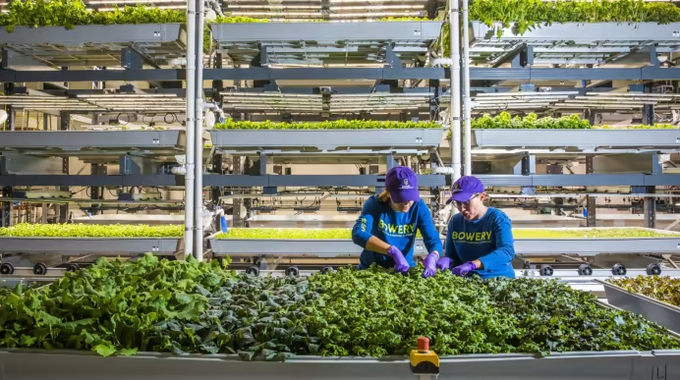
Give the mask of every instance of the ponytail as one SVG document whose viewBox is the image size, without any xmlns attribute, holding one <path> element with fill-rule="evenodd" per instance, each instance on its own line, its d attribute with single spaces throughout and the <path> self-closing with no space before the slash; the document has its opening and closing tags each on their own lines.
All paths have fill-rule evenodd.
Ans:
<svg viewBox="0 0 680 380">
<path fill-rule="evenodd" d="M 387 190 L 383 190 L 378 196 L 378 200 L 381 202 L 387 202 L 391 199 Z"/>
</svg>

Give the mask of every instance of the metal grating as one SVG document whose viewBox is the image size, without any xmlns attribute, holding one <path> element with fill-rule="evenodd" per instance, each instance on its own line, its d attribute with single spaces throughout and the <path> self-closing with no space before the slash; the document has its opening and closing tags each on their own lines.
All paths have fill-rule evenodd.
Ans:
<svg viewBox="0 0 680 380">
<path fill-rule="evenodd" d="M 388 17 L 427 17 L 432 6 L 443 8 L 443 1 L 431 0 L 302 0 L 284 0 L 275 2 L 258 0 L 222 0 L 222 8 L 226 14 L 233 16 L 241 16 L 272 19 L 277 21 L 293 19 L 315 19 L 338 20 L 377 19 Z"/>
<path fill-rule="evenodd" d="M 275 22 L 255 24 L 211 24 L 213 36 L 220 48 L 236 64 L 262 64 L 293 65 L 297 64 L 312 65 L 381 64 L 387 63 L 386 54 L 388 47 L 400 59 L 407 63 L 423 60 L 432 42 L 438 38 L 442 23 L 438 21 L 405 21 L 401 22 L 377 22 L 343 23 L 329 22 L 289 23 Z"/>
<path fill-rule="evenodd" d="M 226 112 L 297 113 L 317 114 L 323 112 L 329 112 L 333 114 L 340 114 L 365 112 L 372 113 L 397 113 L 405 111 L 422 110 L 429 110 L 432 94 L 426 93 L 402 94 L 382 93 L 360 94 L 331 94 L 329 99 L 324 103 L 323 96 L 319 94 L 288 94 L 276 92 L 253 93 L 235 92 L 222 92 L 223 108 Z"/>
<path fill-rule="evenodd" d="M 496 113 L 504 111 L 528 111 L 532 112 L 565 111 L 575 111 L 588 109 L 618 111 L 632 111 L 639 112 L 646 105 L 653 105 L 658 112 L 680 109 L 680 94 L 652 94 L 631 92 L 627 93 L 606 93 L 591 92 L 584 95 L 577 91 L 566 91 L 564 92 L 516 92 L 494 93 L 481 93 L 473 97 L 473 113 Z M 448 107 L 449 96 L 442 97 L 440 108 Z"/>
<path fill-rule="evenodd" d="M 184 112 L 186 108 L 186 101 L 174 94 L 84 94 L 74 97 L 52 96 L 36 96 L 22 95 L 0 96 L 0 105 L 11 106 L 19 109 L 45 111 L 99 112 L 104 113 L 118 113 L 131 112 L 148 114 L 178 112 Z"/>
<path fill-rule="evenodd" d="M 323 112 L 335 114 L 368 113 L 395 113 L 416 111 L 429 112 L 435 94 L 428 92 L 400 93 L 341 94 L 330 94 L 325 103 L 321 94 L 291 94 L 276 92 L 223 92 L 222 97 L 222 107 L 227 112 L 261 113 L 268 114 L 286 113 L 317 114 Z M 560 92 L 523 92 L 481 93 L 472 97 L 474 114 L 489 113 L 493 114 L 505 111 L 556 112 L 582 111 L 588 109 L 626 112 L 640 112 L 645 105 L 653 105 L 656 112 L 665 112 L 673 110 L 680 110 L 680 94 L 612 93 L 587 93 L 583 95 L 578 91 L 564 91 Z M 447 93 L 441 96 L 438 107 L 441 111 L 449 108 L 450 97 Z"/>
</svg>

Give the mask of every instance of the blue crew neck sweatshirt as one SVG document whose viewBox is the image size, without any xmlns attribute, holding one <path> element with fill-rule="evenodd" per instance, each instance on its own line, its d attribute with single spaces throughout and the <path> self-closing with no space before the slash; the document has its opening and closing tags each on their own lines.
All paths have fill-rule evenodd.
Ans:
<svg viewBox="0 0 680 380">
<path fill-rule="evenodd" d="M 514 278 L 515 274 L 511 264 L 515 255 L 511 221 L 505 213 L 498 209 L 489 207 L 486 213 L 480 219 L 473 221 L 466 221 L 460 213 L 453 216 L 449 222 L 445 245 L 445 256 L 452 258 L 454 267 L 470 261 L 479 259 L 484 266 L 474 272 L 484 278 L 489 278 L 502 276 Z"/>
<path fill-rule="evenodd" d="M 438 232 L 435 227 L 428 207 L 422 199 L 414 203 L 408 212 L 398 212 L 393 210 L 387 202 L 381 202 L 375 194 L 366 200 L 363 209 L 352 230 L 352 239 L 354 243 L 365 249 L 361 252 L 359 269 L 366 269 L 374 262 L 383 267 L 390 268 L 395 265 L 394 260 L 386 255 L 367 250 L 366 245 L 370 237 L 373 236 L 399 249 L 411 267 L 415 265 L 413 257 L 417 229 L 421 234 L 428 252 L 438 251 L 442 255 L 442 243 Z"/>
</svg>

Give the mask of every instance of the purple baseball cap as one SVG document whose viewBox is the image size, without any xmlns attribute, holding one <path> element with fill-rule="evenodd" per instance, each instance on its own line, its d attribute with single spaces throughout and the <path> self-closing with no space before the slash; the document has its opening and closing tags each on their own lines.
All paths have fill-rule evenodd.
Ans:
<svg viewBox="0 0 680 380">
<path fill-rule="evenodd" d="M 483 183 L 477 178 L 473 176 L 463 176 L 454 182 L 452 189 L 452 196 L 447 200 L 446 205 L 453 201 L 462 202 L 466 202 L 470 200 L 475 194 L 479 193 L 483 193 L 485 190 Z"/>
<path fill-rule="evenodd" d="M 414 172 L 409 167 L 401 166 L 397 166 L 388 171 L 385 178 L 385 187 L 394 203 L 403 203 L 411 201 L 418 201 L 420 197 L 418 189 L 417 178 Z"/>
</svg>

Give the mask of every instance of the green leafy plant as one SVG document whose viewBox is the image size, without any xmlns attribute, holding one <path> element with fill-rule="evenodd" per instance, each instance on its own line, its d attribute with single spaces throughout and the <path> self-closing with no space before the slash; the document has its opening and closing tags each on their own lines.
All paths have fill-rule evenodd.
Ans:
<svg viewBox="0 0 680 380">
<path fill-rule="evenodd" d="M 472 129 L 597 129 L 614 130 L 637 129 L 678 129 L 680 127 L 671 124 L 635 125 L 620 127 L 615 127 L 607 125 L 599 125 L 593 126 L 587 119 L 582 119 L 577 115 L 564 116 L 559 118 L 547 117 L 539 118 L 535 113 L 531 113 L 523 117 L 516 115 L 513 117 L 509 112 L 502 112 L 495 116 L 488 114 L 484 114 L 480 117 L 473 119 L 471 123 Z M 452 137 L 450 129 L 448 133 L 448 138 Z"/>
<path fill-rule="evenodd" d="M 408 276 L 393 275 L 391 271 L 374 267 L 366 271 L 343 268 L 332 275 L 315 275 L 310 278 L 310 284 L 319 289 L 321 295 L 310 312 L 307 331 L 320 338 L 320 354 L 335 356 L 371 356 L 404 355 L 415 346 L 418 336 L 429 336 L 433 350 L 441 355 L 489 353 L 531 353 L 548 356 L 549 352 L 619 350 L 633 349 L 648 350 L 657 347 L 678 347 L 678 342 L 669 336 L 667 330 L 632 313 L 609 310 L 598 306 L 594 295 L 573 289 L 555 280 L 517 279 L 500 279 L 486 280 L 456 277 L 449 272 L 441 273 L 432 278 L 422 279 L 422 265 L 412 269 Z"/>
<path fill-rule="evenodd" d="M 591 126 L 588 120 L 582 119 L 577 115 L 564 116 L 557 118 L 548 117 L 538 118 L 537 114 L 531 113 L 524 117 L 516 116 L 512 116 L 506 112 L 502 112 L 498 115 L 493 117 L 486 113 L 481 117 L 477 118 L 472 121 L 472 128 L 475 129 L 589 129 Z"/>
<path fill-rule="evenodd" d="M 679 129 L 680 127 L 679 125 L 658 123 L 653 125 L 645 125 L 640 124 L 638 125 L 620 126 L 598 125 L 592 127 L 598 129 L 616 130 L 635 129 Z"/>
<path fill-rule="evenodd" d="M 582 1 L 549 1 L 545 2 L 540 0 L 474 0 L 469 9 L 469 20 L 474 21 L 480 21 L 492 28 L 496 22 L 502 26 L 496 29 L 496 36 L 501 37 L 504 28 L 512 28 L 514 34 L 520 35 L 537 28 L 555 23 L 565 23 L 569 22 L 586 23 L 606 22 L 625 23 L 654 22 L 652 23 L 666 24 L 680 21 L 680 9 L 671 3 L 653 2 L 648 2 L 641 0 L 604 0 Z M 442 33 L 443 56 L 450 56 L 450 27 L 448 21 L 444 26 Z"/>
<path fill-rule="evenodd" d="M 15 0 L 10 3 L 6 13 L 0 14 L 0 26 L 4 26 L 8 32 L 12 32 L 16 26 L 40 27 L 51 26 L 60 26 L 70 29 L 77 25 L 103 25 L 126 24 L 171 23 L 185 23 L 187 14 L 181 10 L 171 10 L 147 7 L 139 5 L 133 7 L 127 6 L 121 9 L 116 7 L 115 10 L 106 12 L 89 11 L 81 0 Z"/>
<path fill-rule="evenodd" d="M 343 120 L 316 122 L 285 123 L 285 122 L 278 123 L 270 121 L 259 122 L 243 121 L 234 121 L 230 119 L 224 123 L 216 124 L 213 129 L 246 129 L 250 130 L 255 129 L 347 129 L 410 129 L 425 128 L 429 129 L 442 128 L 442 126 L 434 122 L 404 122 L 386 121 L 364 120 Z"/>
<path fill-rule="evenodd" d="M 78 25 L 105 25 L 186 23 L 186 14 L 185 10 L 163 9 L 156 7 L 149 7 L 139 4 L 135 6 L 116 7 L 111 11 L 89 11 L 82 0 L 13 0 L 7 8 L 7 12 L 0 14 L 0 26 L 5 27 L 8 32 L 12 32 L 16 26 L 38 27 L 59 26 L 71 29 Z M 209 23 L 266 23 L 270 20 L 239 16 L 222 16 Z M 402 17 L 398 18 L 384 18 L 379 21 L 417 21 L 426 19 L 414 17 Z M 326 22 L 326 20 L 292 20 L 289 22 Z M 204 38 L 204 46 L 209 45 L 210 39 Z"/>
<path fill-rule="evenodd" d="M 161 225 L 157 226 L 141 225 L 120 225 L 122 224 L 108 225 L 72 224 L 28 224 L 24 223 L 10 227 L 0 228 L 0 237 L 71 237 L 75 238 L 98 237 L 119 237 L 123 238 L 142 237 L 179 237 L 184 236 L 184 227 L 181 225 Z"/>
<path fill-rule="evenodd" d="M 234 353 L 244 360 L 284 360 L 294 355 L 371 356 L 406 355 L 414 346 L 418 336 L 429 336 L 435 351 L 441 355 L 473 353 L 532 353 L 546 356 L 549 352 L 574 351 L 671 349 L 680 346 L 665 329 L 628 312 L 613 311 L 595 306 L 595 295 L 575 290 L 554 280 L 459 278 L 446 271 L 426 280 L 421 277 L 422 266 L 414 267 L 407 276 L 397 275 L 392 270 L 374 267 L 362 272 L 352 268 L 340 268 L 335 272 L 304 277 L 256 277 L 222 269 L 217 262 L 199 263 L 191 257 L 186 261 L 160 260 L 149 254 L 136 260 L 128 261 L 101 259 L 92 267 L 74 272 L 45 287 L 24 290 L 22 286 L 0 292 L 0 347 L 91 350 L 103 356 L 132 355 L 139 351 L 171 352 L 176 355 L 195 353 Z"/>
<path fill-rule="evenodd" d="M 513 229 L 513 235 L 515 239 L 582 239 L 613 238 L 676 237 L 680 235 L 674 233 L 664 233 L 643 229 L 630 228 L 596 229 Z M 351 230 L 343 228 L 305 229 L 283 229 L 251 228 L 232 228 L 226 233 L 220 233 L 216 235 L 216 239 L 282 239 L 293 240 L 297 239 L 306 240 L 335 239 L 351 239 Z"/>
<path fill-rule="evenodd" d="M 506 313 L 516 318 L 518 334 L 512 338 L 511 343 L 520 352 L 538 352 L 544 354 L 548 352 L 620 350 L 633 349 L 647 350 L 656 346 L 678 346 L 678 341 L 668 337 L 666 329 L 648 321 L 638 315 L 628 312 L 611 310 L 597 304 L 595 294 L 576 290 L 557 280 L 540 280 L 525 278 L 512 279 L 489 279 L 485 284 L 497 306 Z"/>
<path fill-rule="evenodd" d="M 639 276 L 630 278 L 612 278 L 607 281 L 622 288 L 630 292 L 641 294 L 675 306 L 680 306 L 680 279 L 674 278 L 667 276 Z"/>
<path fill-rule="evenodd" d="M 117 355 L 131 355 L 140 350 L 150 350 L 161 343 L 157 340 L 158 322 L 175 321 L 189 327 L 189 322 L 197 319 L 208 308 L 209 298 L 205 295 L 217 290 L 231 277 L 231 273 L 220 269 L 216 261 L 209 264 L 199 263 L 191 258 L 186 261 L 161 261 L 149 254 L 137 260 L 126 262 L 101 259 L 89 269 L 66 274 L 63 278 L 43 288 L 25 289 L 20 285 L 0 300 L 0 346 L 8 347 L 91 350 L 103 356 Z"/>
</svg>

